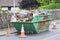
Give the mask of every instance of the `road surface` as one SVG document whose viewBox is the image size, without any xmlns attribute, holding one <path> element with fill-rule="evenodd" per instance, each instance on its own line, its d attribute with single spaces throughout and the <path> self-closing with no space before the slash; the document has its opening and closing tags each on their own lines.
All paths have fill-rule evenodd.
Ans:
<svg viewBox="0 0 60 40">
<path fill-rule="evenodd" d="M 57 21 L 56 28 L 57 29 L 52 29 L 52 25 L 53 26 L 51 23 L 49 30 L 49 31 L 44 32 L 37 34 L 31 34 L 25 36 L 27 37 L 23 38 L 20 38 L 20 35 L 17 35 L 17 33 L 12 34 L 8 37 L 9 36 L 0 36 L 0 40 L 60 40 L 60 21 Z"/>
</svg>

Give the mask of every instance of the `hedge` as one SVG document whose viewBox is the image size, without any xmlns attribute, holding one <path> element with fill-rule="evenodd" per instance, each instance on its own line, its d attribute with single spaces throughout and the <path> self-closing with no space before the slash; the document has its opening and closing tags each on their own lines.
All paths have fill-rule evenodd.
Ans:
<svg viewBox="0 0 60 40">
<path fill-rule="evenodd" d="M 44 6 L 39 7 L 38 9 L 60 9 L 60 3 L 51 3 L 51 4 Z"/>
</svg>

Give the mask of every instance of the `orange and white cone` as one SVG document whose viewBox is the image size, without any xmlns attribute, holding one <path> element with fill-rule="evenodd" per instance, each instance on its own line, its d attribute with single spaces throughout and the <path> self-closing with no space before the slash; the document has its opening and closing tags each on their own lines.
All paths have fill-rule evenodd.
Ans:
<svg viewBox="0 0 60 40">
<path fill-rule="evenodd" d="M 22 23 L 22 26 L 20 36 L 21 37 L 23 38 L 26 37 L 24 30 L 24 27 Z"/>
<path fill-rule="evenodd" d="M 56 29 L 57 28 L 56 24 L 56 20 L 54 20 L 52 29 Z"/>
<path fill-rule="evenodd" d="M 9 25 L 8 24 L 8 28 L 6 32 L 6 36 L 10 36 L 10 32 L 11 33 Z"/>
</svg>

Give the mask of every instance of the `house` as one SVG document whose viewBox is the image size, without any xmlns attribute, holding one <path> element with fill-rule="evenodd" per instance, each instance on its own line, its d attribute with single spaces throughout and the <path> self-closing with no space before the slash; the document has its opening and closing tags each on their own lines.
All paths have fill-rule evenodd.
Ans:
<svg viewBox="0 0 60 40">
<path fill-rule="evenodd" d="M 0 0 L 0 5 L 2 8 L 2 10 L 14 10 L 14 4 L 15 6 L 16 11 L 18 9 L 19 11 L 19 8 L 20 4 L 19 6 L 19 0 Z"/>
<path fill-rule="evenodd" d="M 20 8 L 18 7 L 25 8 L 36 7 L 40 5 L 36 0 L 0 0 L 0 5 L 2 8 L 2 10 L 15 10 L 16 9 L 16 10 Z M 15 6 L 15 9 L 14 8 Z"/>
</svg>

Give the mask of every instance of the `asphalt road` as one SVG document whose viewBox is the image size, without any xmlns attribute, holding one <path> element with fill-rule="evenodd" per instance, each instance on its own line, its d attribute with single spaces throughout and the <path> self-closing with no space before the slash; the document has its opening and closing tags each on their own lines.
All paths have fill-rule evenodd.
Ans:
<svg viewBox="0 0 60 40">
<path fill-rule="evenodd" d="M 60 40 L 60 25 L 59 20 L 56 25 L 58 27 L 56 29 L 52 29 L 52 25 L 50 25 L 49 31 L 44 32 L 37 34 L 29 34 L 25 36 L 27 37 L 23 38 L 20 38 L 20 35 L 17 35 L 17 33 L 12 34 L 8 37 L 9 36 L 0 36 L 0 40 Z"/>
</svg>

